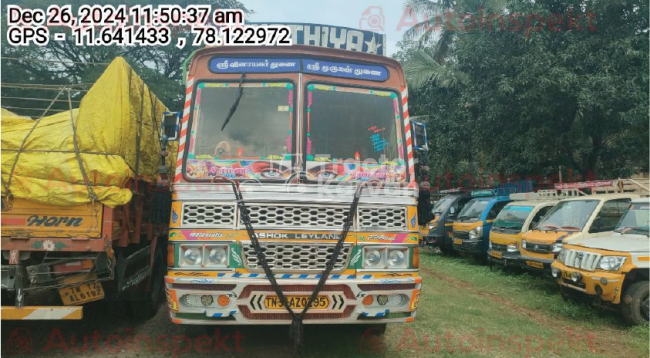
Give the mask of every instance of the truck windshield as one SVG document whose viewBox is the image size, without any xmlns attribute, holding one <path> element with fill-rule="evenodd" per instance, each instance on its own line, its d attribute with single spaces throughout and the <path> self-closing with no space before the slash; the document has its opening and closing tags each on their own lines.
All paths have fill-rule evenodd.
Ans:
<svg viewBox="0 0 650 358">
<path fill-rule="evenodd" d="M 649 235 L 650 225 L 650 218 L 649 214 L 650 204 L 640 203 L 632 203 L 628 210 L 622 218 L 615 229 L 616 232 L 628 234 L 634 234 Z"/>
<path fill-rule="evenodd" d="M 458 216 L 457 220 L 462 221 L 468 221 L 472 220 L 475 221 L 479 219 L 481 215 L 485 210 L 487 208 L 490 201 L 484 199 L 478 200 L 474 199 L 469 202 L 461 211 Z"/>
<path fill-rule="evenodd" d="M 376 179 L 386 182 L 406 182 L 406 172 L 402 135 L 403 131 L 398 95 L 394 92 L 320 84 L 307 85 L 304 122 L 306 136 L 305 143 L 307 179 L 312 180 L 335 182 L 362 181 Z"/>
<path fill-rule="evenodd" d="M 494 228 L 499 228 L 515 232 L 520 232 L 526 220 L 534 208 L 531 206 L 508 205 L 497 216 L 493 225 Z"/>
<path fill-rule="evenodd" d="M 221 128 L 239 93 L 239 82 L 225 83 L 198 83 L 194 101 L 185 171 L 187 177 L 193 179 L 209 179 L 220 176 L 261 180 L 281 180 L 289 176 L 291 163 L 294 91 L 292 83 L 280 82 L 269 82 L 243 83 L 243 94 L 237 107 L 228 124 L 222 132 Z"/>
<path fill-rule="evenodd" d="M 595 208 L 599 205 L 599 200 L 572 200 L 561 202 L 552 209 L 543 219 L 536 228 L 537 230 L 562 231 L 580 231 L 584 228 Z"/>
</svg>

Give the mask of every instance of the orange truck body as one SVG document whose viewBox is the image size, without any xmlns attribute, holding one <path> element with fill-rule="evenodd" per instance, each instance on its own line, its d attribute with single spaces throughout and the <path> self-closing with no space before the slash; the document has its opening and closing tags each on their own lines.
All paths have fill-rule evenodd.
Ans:
<svg viewBox="0 0 650 358">
<path fill-rule="evenodd" d="M 3 295 L 2 320 L 61 319 L 82 319 L 82 303 L 110 297 L 119 299 L 138 296 L 132 292 L 145 291 L 149 285 L 148 273 L 158 244 L 163 249 L 166 244 L 158 242 L 167 238 L 168 218 L 156 221 L 154 195 L 169 195 L 169 188 L 162 190 L 142 181 L 131 181 L 129 186 L 134 192 L 133 199 L 128 204 L 112 208 L 97 202 L 68 207 L 43 205 L 23 199 L 3 197 L 1 222 L 2 266 L 2 291 Z M 54 294 L 43 301 L 41 297 L 43 292 Z M 121 257 L 136 257 L 140 260 L 120 260 Z M 15 299 L 15 304 L 10 306 L 5 298 Z M 166 213 L 170 209 L 166 207 L 159 209 Z M 120 270 L 120 263 L 124 261 L 124 268 Z M 51 303 L 42 306 L 41 302 Z M 56 296 L 56 290 L 59 294 L 60 300 Z"/>
</svg>

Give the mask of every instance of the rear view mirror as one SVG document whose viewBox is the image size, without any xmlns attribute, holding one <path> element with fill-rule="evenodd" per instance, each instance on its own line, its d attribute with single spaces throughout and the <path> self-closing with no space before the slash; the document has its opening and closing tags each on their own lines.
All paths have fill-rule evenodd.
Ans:
<svg viewBox="0 0 650 358">
<path fill-rule="evenodd" d="M 413 142 L 413 149 L 421 151 L 428 151 L 427 139 L 426 130 L 426 123 L 412 121 L 411 126 L 413 130 L 414 135 Z"/>
<path fill-rule="evenodd" d="M 180 116 L 180 112 L 163 112 L 162 131 L 162 136 L 165 137 L 169 141 L 174 140 L 178 140 L 178 129 Z"/>
</svg>

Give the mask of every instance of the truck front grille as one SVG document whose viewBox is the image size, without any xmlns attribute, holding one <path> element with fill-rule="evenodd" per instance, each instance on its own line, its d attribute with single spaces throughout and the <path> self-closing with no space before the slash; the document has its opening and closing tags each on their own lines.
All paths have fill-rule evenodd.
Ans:
<svg viewBox="0 0 650 358">
<path fill-rule="evenodd" d="M 260 242 L 261 248 L 265 255 L 270 268 L 279 272 L 285 271 L 298 272 L 322 272 L 330 258 L 334 249 L 335 244 L 323 243 L 314 244 L 302 243 L 288 243 Z M 244 263 L 249 270 L 260 272 L 264 270 L 259 262 L 254 249 L 251 243 L 244 243 L 243 247 Z M 337 259 L 332 272 L 336 273 L 345 270 L 351 250 L 351 245 L 345 243 Z"/>
<path fill-rule="evenodd" d="M 309 205 L 262 205 L 248 204 L 247 207 L 253 227 L 312 227 L 335 228 L 342 228 L 346 217 L 349 211 L 348 207 L 340 206 L 332 206 L 324 207 Z"/>
<path fill-rule="evenodd" d="M 183 208 L 183 217 L 182 221 L 183 225 L 198 227 L 204 226 L 206 227 L 233 226 L 235 219 L 235 206 L 233 205 L 214 204 L 204 203 L 184 203 Z"/>
<path fill-rule="evenodd" d="M 532 252 L 544 254 L 547 254 L 552 252 L 552 245 L 550 244 L 537 243 L 531 242 L 527 242 L 525 250 Z"/>
<path fill-rule="evenodd" d="M 406 209 L 398 207 L 361 207 L 358 209 L 359 221 L 359 228 L 369 230 L 406 230 Z"/>
<path fill-rule="evenodd" d="M 270 229 L 342 229 L 349 211 L 349 205 L 333 205 L 283 204 L 247 203 L 246 207 L 248 211 L 251 225 L 255 228 Z M 218 203 L 184 202 L 182 213 L 182 225 L 187 227 L 228 228 L 243 227 L 242 218 L 234 203 Z M 357 209 L 358 219 L 351 228 L 366 231 L 407 231 L 407 207 L 377 206 L 362 206 Z M 409 220 L 415 220 L 414 216 Z"/>
<path fill-rule="evenodd" d="M 570 267 L 581 269 L 588 271 L 594 271 L 596 268 L 601 257 L 601 254 L 585 251 L 571 250 L 567 250 L 565 255 L 563 264 Z"/>
</svg>

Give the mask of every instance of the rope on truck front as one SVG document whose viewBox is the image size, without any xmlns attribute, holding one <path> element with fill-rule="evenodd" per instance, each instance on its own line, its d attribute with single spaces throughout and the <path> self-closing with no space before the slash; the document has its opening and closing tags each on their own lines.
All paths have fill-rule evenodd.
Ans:
<svg viewBox="0 0 650 358">
<path fill-rule="evenodd" d="M 290 328 L 290 336 L 294 342 L 294 355 L 299 357 L 302 353 L 302 349 L 304 342 L 303 318 L 324 286 L 339 256 L 348 233 L 352 225 L 354 218 L 363 189 L 368 185 L 376 181 L 363 182 L 358 185 L 346 217 L 343 228 L 332 253 L 320 278 L 306 305 L 300 313 L 296 314 L 290 307 L 287 299 L 278 283 L 272 270 L 267 263 L 265 255 L 250 221 L 250 217 L 239 186 L 239 182 L 223 177 L 216 177 L 212 180 L 219 179 L 223 179 L 231 184 L 246 231 L 256 252 L 257 258 L 280 301 L 289 314 L 292 320 Z"/>
</svg>

